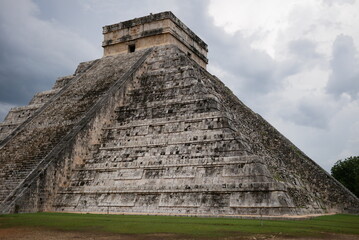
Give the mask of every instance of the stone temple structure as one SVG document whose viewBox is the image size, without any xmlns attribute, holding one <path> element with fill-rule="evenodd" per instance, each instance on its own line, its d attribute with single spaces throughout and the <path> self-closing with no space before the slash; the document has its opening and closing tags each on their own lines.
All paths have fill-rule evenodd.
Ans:
<svg viewBox="0 0 359 240">
<path fill-rule="evenodd" d="M 59 78 L 51 90 L 36 94 L 27 106 L 12 109 L 0 126 L 0 213 L 47 211 L 157 214 L 220 215 L 269 215 L 273 216 L 288 215 L 320 214 L 331 212 L 358 212 L 359 200 L 289 141 L 260 116 L 247 107 L 218 79 L 206 71 L 207 57 L 207 45 L 194 33 L 170 12 L 163 12 L 103 27 L 104 58 L 81 63 L 73 75 Z"/>
</svg>

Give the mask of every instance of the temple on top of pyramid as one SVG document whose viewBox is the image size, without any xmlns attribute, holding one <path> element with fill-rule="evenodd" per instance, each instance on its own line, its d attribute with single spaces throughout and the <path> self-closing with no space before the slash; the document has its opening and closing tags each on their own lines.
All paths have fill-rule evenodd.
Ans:
<svg viewBox="0 0 359 240">
<path fill-rule="evenodd" d="M 171 44 L 176 46 L 186 53 L 200 65 L 205 68 L 208 62 L 207 56 L 208 48 L 206 43 L 202 40 L 184 24 L 170 11 L 156 14 L 152 14 L 147 16 L 119 23 L 106 26 L 103 27 L 104 40 L 102 45 L 104 49 L 104 56 L 107 56 L 122 53 L 128 53 L 143 49 L 150 48 L 156 46 L 167 45 Z"/>
<path fill-rule="evenodd" d="M 359 213 L 359 199 L 338 182 L 261 117 L 246 106 L 215 76 L 205 70 L 207 45 L 182 23 L 170 12 L 164 12 L 104 27 L 104 57 L 79 64 L 74 74 L 58 78 L 51 90 L 37 93 L 26 106 L 12 109 L 0 126 L 0 213 L 36 212 L 40 211 L 133 214 L 192 215 L 200 216 L 263 217 L 303 216 L 310 214 Z"/>
</svg>

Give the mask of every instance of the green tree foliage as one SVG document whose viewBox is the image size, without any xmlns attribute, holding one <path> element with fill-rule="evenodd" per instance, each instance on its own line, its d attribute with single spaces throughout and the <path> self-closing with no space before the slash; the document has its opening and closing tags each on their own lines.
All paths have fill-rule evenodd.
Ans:
<svg viewBox="0 0 359 240">
<path fill-rule="evenodd" d="M 334 178 L 335 178 L 358 197 L 359 197 L 359 156 L 352 156 L 352 157 L 345 158 L 347 159 L 337 161 L 331 169 L 331 173 Z"/>
</svg>

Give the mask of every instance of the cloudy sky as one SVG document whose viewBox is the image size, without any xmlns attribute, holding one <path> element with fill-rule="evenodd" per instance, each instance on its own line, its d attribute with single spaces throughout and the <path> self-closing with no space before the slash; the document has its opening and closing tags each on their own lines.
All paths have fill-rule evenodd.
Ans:
<svg viewBox="0 0 359 240">
<path fill-rule="evenodd" d="M 72 74 L 79 62 L 102 57 L 102 26 L 162 11 L 171 11 L 204 40 L 209 46 L 209 63 L 208 70 L 219 77 L 242 101 L 266 119 L 309 156 L 328 171 L 336 160 L 359 154 L 359 0 L 181 0 L 11 0 L 0 0 L 0 120 L 4 118 L 11 107 L 27 104 L 34 93 L 51 88 L 57 77 Z"/>
</svg>

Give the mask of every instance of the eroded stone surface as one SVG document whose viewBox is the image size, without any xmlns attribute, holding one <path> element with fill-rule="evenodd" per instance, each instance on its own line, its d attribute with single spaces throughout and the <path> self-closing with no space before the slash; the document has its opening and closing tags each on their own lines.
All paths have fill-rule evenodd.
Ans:
<svg viewBox="0 0 359 240">
<path fill-rule="evenodd" d="M 157 48 L 146 62 L 144 71 L 139 74 L 125 87 L 125 97 L 115 109 L 108 125 L 102 129 L 100 142 L 93 146 L 96 150 L 82 165 L 75 169 L 68 187 L 62 188 L 54 206 L 59 211 L 76 211 L 105 212 L 109 211 L 126 212 L 162 213 L 236 214 L 284 213 L 293 213 L 294 206 L 287 192 L 285 185 L 274 180 L 264 162 L 264 158 L 252 152 L 246 139 L 239 137 L 232 125 L 232 121 L 224 111 L 224 107 L 210 86 L 206 75 L 175 47 Z"/>
<path fill-rule="evenodd" d="M 103 27 L 104 40 L 102 45 L 104 48 L 104 56 L 127 53 L 132 51 L 150 48 L 156 46 L 171 45 L 175 45 L 189 56 L 205 69 L 208 62 L 207 56 L 208 48 L 207 44 L 194 33 L 171 12 L 168 11 L 156 14 L 152 14 L 147 16 L 115 24 L 109 25 Z"/>
<path fill-rule="evenodd" d="M 56 98 L 52 98 L 51 102 L 29 122 L 18 129 L 18 132 L 3 145 L 1 149 L 0 158 L 1 185 L 0 186 L 0 201 L 6 200 L 6 197 L 21 184 L 35 171 L 43 170 L 39 166 L 46 168 L 46 164 L 42 166 L 43 160 L 60 144 L 64 137 L 71 133 L 83 121 L 89 111 L 95 106 L 102 94 L 104 94 L 137 62 L 144 52 L 139 52 L 129 55 L 103 58 L 92 65 L 91 69 L 78 76 L 65 87 L 64 87 Z"/>
</svg>

